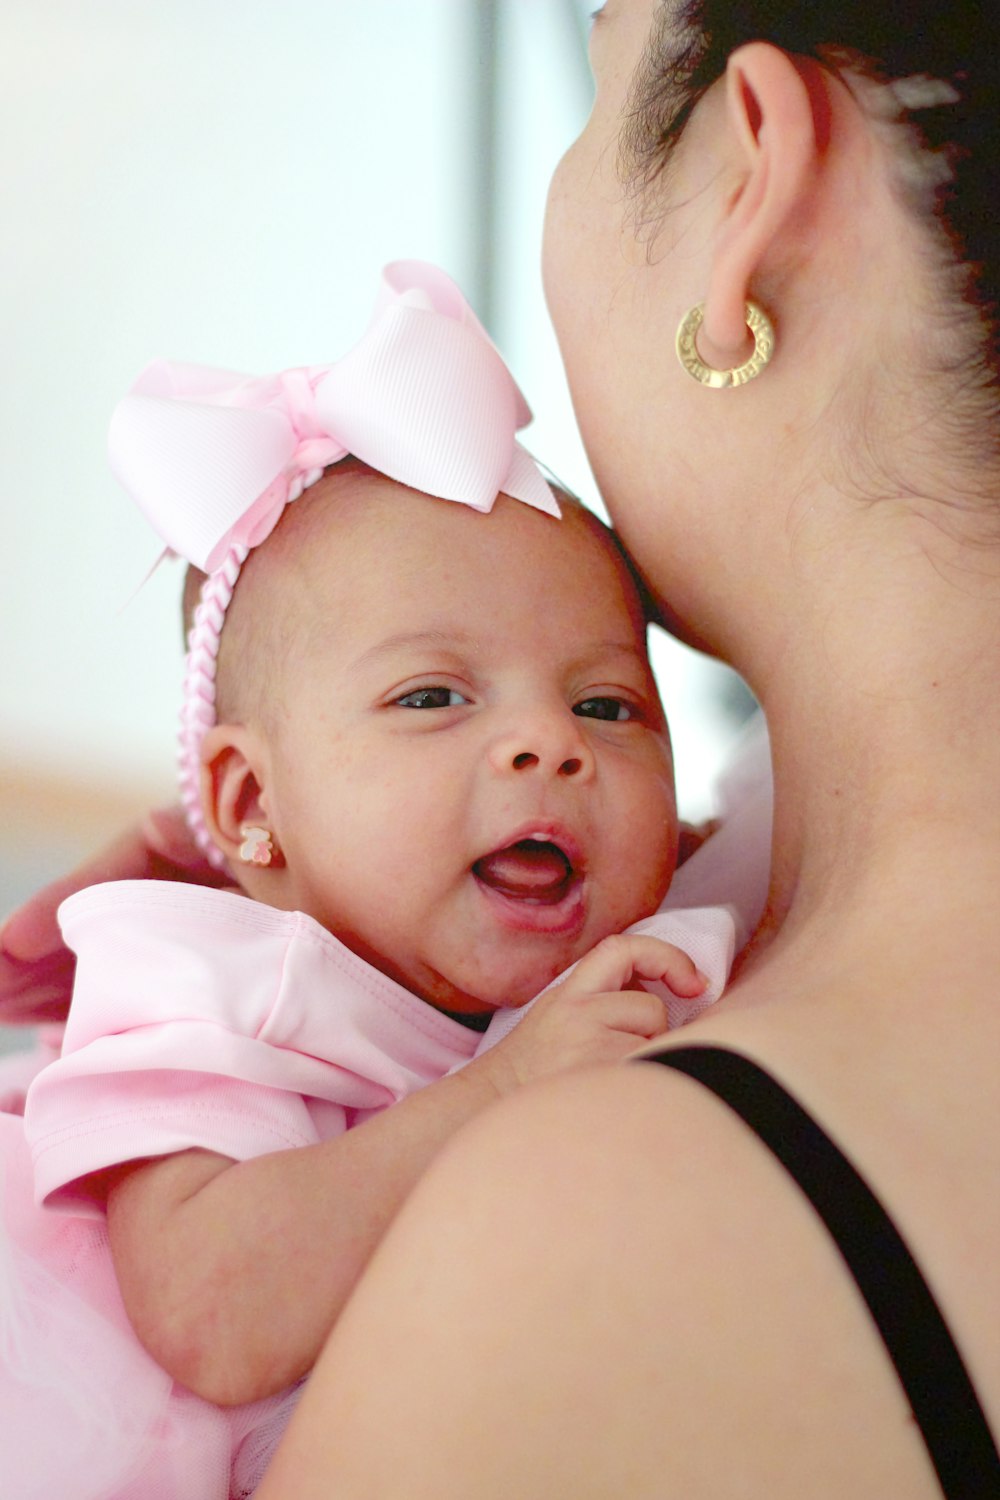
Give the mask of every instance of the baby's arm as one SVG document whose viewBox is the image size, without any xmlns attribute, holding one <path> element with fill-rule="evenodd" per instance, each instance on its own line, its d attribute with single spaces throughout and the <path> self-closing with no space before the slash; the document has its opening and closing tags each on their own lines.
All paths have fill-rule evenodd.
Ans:
<svg viewBox="0 0 1000 1500">
<path fill-rule="evenodd" d="M 209 1400 L 225 1405 L 255 1400 L 290 1384 L 310 1370 L 350 1292 L 402 1201 L 446 1140 L 490 1103 L 532 1079 L 588 1064 L 618 1062 L 666 1028 L 664 1007 L 654 995 L 624 988 L 634 976 L 663 980 L 680 995 L 697 995 L 705 983 L 685 954 L 653 937 L 624 936 L 605 939 L 563 982 L 541 997 L 517 1028 L 491 1051 L 334 1140 L 240 1162 L 201 1149 L 126 1166 L 112 1175 L 107 1199 L 113 1257 L 126 1307 L 142 1343 L 174 1378 Z"/>
</svg>

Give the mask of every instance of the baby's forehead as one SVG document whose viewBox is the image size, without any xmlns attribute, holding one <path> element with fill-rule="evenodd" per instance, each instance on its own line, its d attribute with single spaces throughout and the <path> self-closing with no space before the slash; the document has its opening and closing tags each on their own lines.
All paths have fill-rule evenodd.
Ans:
<svg viewBox="0 0 1000 1500">
<path fill-rule="evenodd" d="M 374 631 L 418 625 L 436 617 L 511 620 L 511 611 L 524 610 L 539 618 L 556 613 L 578 627 L 591 614 L 617 618 L 625 632 L 642 633 L 641 608 L 633 579 L 616 545 L 600 521 L 570 497 L 559 494 L 562 515 L 558 519 L 501 493 L 488 513 L 412 490 L 352 460 L 336 465 L 287 509 L 273 535 L 252 556 L 244 606 L 257 617 L 280 613 L 293 636 L 301 627 L 357 633 L 363 624 Z"/>
<path fill-rule="evenodd" d="M 300 551 L 301 559 L 349 576 L 360 566 L 382 565 L 387 571 L 395 559 L 404 562 L 422 553 L 436 553 L 446 563 L 451 547 L 467 563 L 486 561 L 493 566 L 517 565 L 527 556 L 563 557 L 563 565 L 572 567 L 587 551 L 621 564 L 620 550 L 602 523 L 571 496 L 557 492 L 563 516 L 555 518 L 500 493 L 491 511 L 484 514 L 465 504 L 426 495 L 350 459 L 329 469 L 315 486 L 286 511 L 274 539 L 282 552 Z"/>
<path fill-rule="evenodd" d="M 617 546 L 601 523 L 580 505 L 560 495 L 561 519 L 500 494 L 489 513 L 413 491 L 359 465 L 338 465 L 288 507 L 271 536 L 252 552 L 237 586 L 220 647 L 221 677 L 235 686 L 236 699 L 269 676 L 273 687 L 286 672 L 306 672 L 322 681 L 328 672 L 345 673 L 350 684 L 423 666 L 429 653 L 439 662 L 460 658 L 474 671 L 523 671 L 526 662 L 546 671 L 569 670 L 572 663 L 631 659 L 647 670 L 645 619 L 636 584 Z"/>
</svg>

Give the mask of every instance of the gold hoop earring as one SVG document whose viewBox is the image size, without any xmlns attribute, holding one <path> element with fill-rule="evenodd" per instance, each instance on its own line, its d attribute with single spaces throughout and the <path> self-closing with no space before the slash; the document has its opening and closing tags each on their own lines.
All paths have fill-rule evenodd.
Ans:
<svg viewBox="0 0 1000 1500">
<path fill-rule="evenodd" d="M 746 323 L 754 339 L 754 351 L 748 360 L 739 366 L 728 370 L 719 370 L 705 364 L 697 351 L 696 337 L 704 319 L 704 303 L 697 304 L 682 318 L 677 331 L 675 346 L 679 362 L 691 377 L 711 389 L 723 389 L 743 385 L 758 376 L 773 357 L 775 346 L 774 330 L 769 318 L 759 306 L 749 301 L 745 304 Z"/>
</svg>

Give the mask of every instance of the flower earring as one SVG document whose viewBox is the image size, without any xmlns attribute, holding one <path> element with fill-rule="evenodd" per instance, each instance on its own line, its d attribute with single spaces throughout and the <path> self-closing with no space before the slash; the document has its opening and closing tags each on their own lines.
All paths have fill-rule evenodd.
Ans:
<svg viewBox="0 0 1000 1500">
<path fill-rule="evenodd" d="M 743 385 L 758 376 L 770 361 L 775 350 L 775 337 L 772 324 L 762 309 L 751 301 L 745 304 L 746 324 L 754 339 L 754 350 L 749 359 L 739 366 L 728 370 L 720 370 L 706 365 L 699 355 L 696 345 L 696 337 L 704 319 L 704 303 L 697 304 L 682 319 L 677 331 L 675 347 L 679 361 L 689 375 L 700 383 L 712 389 L 723 389 Z"/>
<path fill-rule="evenodd" d="M 270 865 L 275 852 L 270 831 L 258 825 L 244 824 L 241 828 L 242 843 L 239 850 L 239 857 L 242 862 L 262 866 Z"/>
</svg>

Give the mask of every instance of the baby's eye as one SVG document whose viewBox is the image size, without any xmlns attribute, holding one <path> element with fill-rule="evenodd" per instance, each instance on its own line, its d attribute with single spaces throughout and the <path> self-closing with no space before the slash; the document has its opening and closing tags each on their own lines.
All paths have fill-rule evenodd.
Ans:
<svg viewBox="0 0 1000 1500">
<path fill-rule="evenodd" d="M 466 704 L 470 701 L 456 690 L 443 686 L 431 686 L 414 690 L 394 700 L 394 705 L 411 709 L 442 709 Z"/>
<path fill-rule="evenodd" d="M 632 706 L 623 700 L 608 696 L 597 696 L 583 700 L 574 706 L 573 711 L 575 715 L 607 721 L 626 721 L 635 717 L 635 711 Z"/>
</svg>

